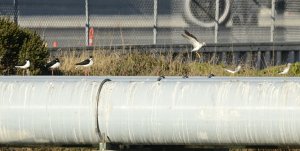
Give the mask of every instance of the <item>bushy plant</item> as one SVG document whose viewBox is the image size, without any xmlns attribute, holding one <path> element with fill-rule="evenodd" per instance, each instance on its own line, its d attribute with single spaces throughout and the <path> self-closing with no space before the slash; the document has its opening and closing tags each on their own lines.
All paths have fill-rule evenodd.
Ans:
<svg viewBox="0 0 300 151">
<path fill-rule="evenodd" d="M 300 74 L 300 62 L 295 62 L 297 63 L 292 64 L 290 71 L 290 74 L 295 76 L 299 76 Z"/>
<path fill-rule="evenodd" d="M 49 55 L 43 41 L 38 34 L 32 32 L 27 29 L 24 29 L 20 27 L 6 18 L 0 18 L 0 71 L 4 74 L 12 74 L 16 73 L 15 65 L 20 64 L 24 64 L 26 59 L 29 59 L 31 63 L 30 69 L 31 73 L 36 74 L 40 73 L 41 67 L 46 61 Z"/>
</svg>

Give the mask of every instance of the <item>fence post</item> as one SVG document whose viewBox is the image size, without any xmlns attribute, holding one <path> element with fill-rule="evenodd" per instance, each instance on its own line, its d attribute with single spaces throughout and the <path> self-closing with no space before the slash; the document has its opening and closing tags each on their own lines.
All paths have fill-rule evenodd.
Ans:
<svg viewBox="0 0 300 151">
<path fill-rule="evenodd" d="M 214 42 L 217 43 L 218 41 L 218 31 L 219 17 L 219 0 L 216 0 L 216 4 L 215 17 L 215 29 Z"/>
<path fill-rule="evenodd" d="M 88 0 L 85 0 L 85 13 L 86 17 L 85 28 L 85 42 L 86 46 L 89 46 L 89 25 L 90 27 L 89 20 L 89 13 Z"/>
<path fill-rule="evenodd" d="M 13 2 L 14 8 L 14 23 L 18 24 L 18 0 L 14 0 Z"/>
<path fill-rule="evenodd" d="M 157 10 L 158 0 L 154 0 L 154 6 L 153 13 L 154 19 L 153 34 L 153 44 L 156 44 L 157 39 L 156 41 L 157 35 Z"/>
<path fill-rule="evenodd" d="M 262 56 L 262 52 L 259 50 L 257 53 L 256 66 L 255 64 L 256 68 L 257 69 L 261 69 L 261 62 Z"/>
<path fill-rule="evenodd" d="M 275 18 L 276 20 L 275 13 L 275 4 L 276 0 L 272 0 L 271 9 L 271 34 L 270 41 L 273 42 L 274 42 L 274 38 L 275 26 Z M 272 61 L 276 63 L 273 64 L 280 65 L 281 63 L 281 56 L 282 58 L 281 53 L 283 52 L 279 51 L 277 51 L 275 52 L 273 49 L 273 55 L 274 57 L 276 53 L 276 62 L 275 60 Z"/>
<path fill-rule="evenodd" d="M 275 0 L 272 0 L 271 13 L 271 29 L 270 33 L 271 31 L 270 42 L 274 42 L 274 37 L 275 23 Z"/>
<path fill-rule="evenodd" d="M 281 65 L 282 52 L 277 50 L 276 53 L 276 65 Z"/>
</svg>

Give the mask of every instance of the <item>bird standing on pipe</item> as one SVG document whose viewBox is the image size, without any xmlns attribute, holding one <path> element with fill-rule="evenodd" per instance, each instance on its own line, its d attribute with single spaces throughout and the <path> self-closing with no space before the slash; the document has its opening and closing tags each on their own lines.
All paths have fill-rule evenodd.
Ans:
<svg viewBox="0 0 300 151">
<path fill-rule="evenodd" d="M 52 73 L 53 76 L 54 70 L 55 69 L 56 69 L 60 67 L 60 62 L 58 58 L 55 58 L 55 59 L 45 65 L 45 66 L 47 69 L 51 69 Z"/>
<path fill-rule="evenodd" d="M 199 40 L 192 34 L 186 30 L 184 30 L 184 34 L 180 34 L 189 41 L 189 43 L 193 45 L 193 50 L 192 48 L 191 52 L 196 52 L 196 53 L 200 59 L 200 55 L 197 51 L 201 49 L 202 47 L 206 45 L 206 43 L 204 42 L 199 42 Z"/>
<path fill-rule="evenodd" d="M 27 72 L 29 67 L 30 67 L 30 63 L 29 59 L 26 59 L 26 61 L 24 65 L 19 66 L 15 66 L 16 68 L 23 69 L 23 77 L 25 73 L 25 69 Z"/>
<path fill-rule="evenodd" d="M 83 66 L 81 67 L 86 68 L 84 71 L 85 76 L 89 76 L 89 69 L 86 69 L 93 65 L 93 58 L 91 55 L 89 58 L 81 62 L 75 64 L 77 69 L 79 66 Z"/>
</svg>

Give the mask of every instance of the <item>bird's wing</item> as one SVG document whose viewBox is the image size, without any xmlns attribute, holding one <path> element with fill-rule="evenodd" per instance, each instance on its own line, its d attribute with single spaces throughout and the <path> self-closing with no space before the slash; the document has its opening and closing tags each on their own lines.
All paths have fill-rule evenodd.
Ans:
<svg viewBox="0 0 300 151">
<path fill-rule="evenodd" d="M 233 74 L 236 72 L 228 69 L 223 69 L 226 71 Z"/>
<path fill-rule="evenodd" d="M 238 72 L 241 68 L 240 64 L 239 67 L 238 65 L 235 69 L 235 72 Z"/>
<path fill-rule="evenodd" d="M 46 64 L 45 67 L 48 68 L 55 64 L 56 62 L 57 61 L 53 60 L 52 61 Z"/>
<path fill-rule="evenodd" d="M 289 70 L 289 68 L 287 67 L 285 68 L 284 69 L 284 70 L 278 74 L 286 74 Z"/>
<path fill-rule="evenodd" d="M 283 71 L 278 74 L 285 74 L 286 73 L 284 69 Z"/>
<path fill-rule="evenodd" d="M 186 30 L 185 29 L 185 34 L 189 36 L 190 37 L 191 37 L 197 41 L 199 42 L 197 38 L 192 34 Z"/>
<path fill-rule="evenodd" d="M 186 32 L 186 29 L 184 34 L 180 34 L 189 41 L 189 44 L 190 42 L 193 46 L 194 47 L 198 47 L 200 44 L 196 37 L 187 31 Z"/>
<path fill-rule="evenodd" d="M 76 65 L 85 65 L 89 63 L 90 61 L 91 60 L 87 59 L 83 61 L 75 64 Z"/>
<path fill-rule="evenodd" d="M 17 68 L 25 68 L 27 64 L 27 61 L 24 65 L 20 65 L 14 66 Z"/>
<path fill-rule="evenodd" d="M 14 66 L 17 68 L 22 68 L 24 66 Z"/>
<path fill-rule="evenodd" d="M 59 67 L 60 66 L 60 62 L 55 62 L 54 64 L 49 67 L 49 68 L 54 69 Z"/>
</svg>

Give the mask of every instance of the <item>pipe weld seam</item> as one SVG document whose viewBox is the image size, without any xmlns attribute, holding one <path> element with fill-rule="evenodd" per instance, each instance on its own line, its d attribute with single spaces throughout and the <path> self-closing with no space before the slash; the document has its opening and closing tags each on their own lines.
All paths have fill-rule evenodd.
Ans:
<svg viewBox="0 0 300 151">
<path fill-rule="evenodd" d="M 102 88 L 106 82 L 113 81 L 111 80 L 107 78 L 108 79 L 104 79 L 101 83 L 98 89 L 98 90 L 96 98 L 96 117 L 95 115 L 96 119 L 96 132 L 97 132 L 100 139 L 100 140 L 104 140 L 105 138 L 102 137 L 101 132 L 99 127 L 98 114 L 98 107 L 100 96 L 100 95 Z"/>
</svg>

